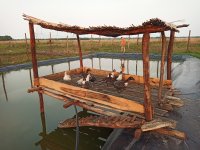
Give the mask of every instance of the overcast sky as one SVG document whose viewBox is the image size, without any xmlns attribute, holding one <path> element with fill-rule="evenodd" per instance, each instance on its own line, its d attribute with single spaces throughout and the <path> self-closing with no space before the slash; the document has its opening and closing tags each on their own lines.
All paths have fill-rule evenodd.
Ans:
<svg viewBox="0 0 200 150">
<path fill-rule="evenodd" d="M 9 35 L 15 38 L 24 38 L 24 33 L 28 33 L 28 22 L 23 19 L 22 15 L 23 13 L 48 21 L 57 23 L 62 22 L 71 25 L 77 25 L 86 27 L 88 26 L 109 25 L 113 25 L 123 27 L 127 27 L 131 25 L 139 25 L 143 22 L 152 18 L 159 18 L 165 21 L 170 22 L 178 20 L 184 20 L 184 22 L 176 22 L 176 24 L 190 24 L 189 28 L 184 28 L 180 30 L 180 33 L 177 33 L 176 36 L 187 36 L 190 29 L 192 36 L 200 36 L 200 0 L 0 0 L 0 18 L 1 22 L 0 29 L 0 35 Z M 35 29 L 36 37 L 40 38 L 44 38 L 48 35 L 50 31 L 37 26 Z M 59 32 L 51 32 L 53 37 L 57 38 L 68 35 L 71 36 L 73 35 Z"/>
</svg>

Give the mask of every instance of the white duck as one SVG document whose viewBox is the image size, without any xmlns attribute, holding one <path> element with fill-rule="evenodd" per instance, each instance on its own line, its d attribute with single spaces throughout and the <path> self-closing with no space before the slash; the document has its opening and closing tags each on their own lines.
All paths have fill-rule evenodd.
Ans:
<svg viewBox="0 0 200 150">
<path fill-rule="evenodd" d="M 122 70 L 116 80 L 119 81 L 123 80 L 122 79 Z"/>
<path fill-rule="evenodd" d="M 67 74 L 66 70 L 63 78 L 63 80 L 68 81 L 72 80 L 71 79 L 71 76 Z"/>
</svg>

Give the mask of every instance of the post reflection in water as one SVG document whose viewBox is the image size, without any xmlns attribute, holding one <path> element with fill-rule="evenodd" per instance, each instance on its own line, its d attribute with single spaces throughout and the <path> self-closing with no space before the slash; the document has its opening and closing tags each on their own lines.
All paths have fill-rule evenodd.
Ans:
<svg viewBox="0 0 200 150">
<path fill-rule="evenodd" d="M 29 75 L 30 79 L 31 87 L 33 87 L 32 75 L 31 70 L 30 68 L 29 70 Z"/>
<path fill-rule="evenodd" d="M 2 73 L 2 79 L 4 92 L 6 99 L 7 102 L 8 100 L 8 98 L 6 89 L 5 84 L 4 73 Z"/>
<path fill-rule="evenodd" d="M 69 128 L 63 129 L 57 128 L 49 133 L 47 133 L 46 122 L 45 117 L 45 113 L 41 113 L 40 116 L 41 117 L 42 131 L 42 132 L 38 134 L 40 135 L 42 139 L 34 144 L 37 146 L 40 146 L 42 150 L 74 150 L 74 149 L 76 145 L 76 128 Z M 103 146 L 108 136 L 112 131 L 112 129 L 103 128 L 89 127 L 81 127 L 79 130 L 79 145 L 78 147 L 83 150 L 87 149 L 88 150 L 100 150 Z M 78 112 L 78 116 L 81 117 L 85 117 L 89 115 L 91 115 L 85 110 Z M 75 118 L 76 114 L 72 117 Z"/>
</svg>

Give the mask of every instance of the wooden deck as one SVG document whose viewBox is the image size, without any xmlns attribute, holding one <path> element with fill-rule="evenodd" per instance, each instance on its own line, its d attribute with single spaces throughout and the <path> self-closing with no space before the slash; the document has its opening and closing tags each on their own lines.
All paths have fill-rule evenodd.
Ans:
<svg viewBox="0 0 200 150">
<path fill-rule="evenodd" d="M 39 91 L 39 93 L 45 94 L 55 98 L 61 100 L 65 103 L 63 106 L 65 108 L 75 105 L 79 106 L 90 111 L 93 111 L 101 116 L 92 116 L 80 119 L 80 126 L 101 126 L 113 128 L 138 128 L 142 131 L 156 130 L 161 128 L 165 129 L 160 132 L 167 132 L 176 126 L 176 122 L 167 118 L 165 114 L 169 112 L 167 111 L 172 111 L 174 107 L 179 107 L 183 105 L 183 102 L 178 98 L 171 96 L 174 92 L 171 88 L 171 80 L 163 80 L 162 101 L 163 101 L 162 105 L 158 105 L 158 87 L 159 79 L 155 78 L 150 78 L 151 92 L 151 98 L 153 106 L 154 114 L 154 119 L 149 122 L 145 122 L 145 117 L 144 115 L 145 109 L 143 105 L 144 101 L 144 86 L 142 77 L 128 74 L 124 75 L 124 80 L 131 76 L 134 77 L 135 80 L 129 83 L 128 87 L 123 91 L 119 93 L 112 84 L 107 85 L 103 80 L 107 75 L 110 71 L 99 70 L 95 69 L 91 69 L 91 74 L 95 76 L 97 80 L 93 83 L 92 88 L 86 89 L 79 86 L 76 82 L 81 78 L 81 74 L 82 70 L 80 68 L 68 71 L 68 74 L 70 74 L 72 79 L 71 81 L 63 81 L 64 72 L 54 74 L 41 77 L 36 81 L 39 85 L 35 90 Z M 59 127 L 64 128 L 74 127 L 76 124 L 74 119 L 68 119 L 59 124 Z M 88 68 L 84 68 L 83 72 L 84 71 Z M 107 121 L 110 119 L 112 121 Z"/>
</svg>

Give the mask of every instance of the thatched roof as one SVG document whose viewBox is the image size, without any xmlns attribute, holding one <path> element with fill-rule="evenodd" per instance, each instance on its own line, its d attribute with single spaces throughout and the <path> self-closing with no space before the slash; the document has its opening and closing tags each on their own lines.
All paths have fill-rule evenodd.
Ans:
<svg viewBox="0 0 200 150">
<path fill-rule="evenodd" d="M 154 33 L 164 31 L 173 30 L 178 32 L 178 29 L 176 28 L 185 27 L 189 26 L 187 25 L 183 25 L 177 26 L 173 24 L 167 23 L 157 18 L 151 19 L 150 20 L 145 22 L 141 25 L 140 26 L 136 26 L 132 25 L 133 26 L 123 28 L 114 26 L 109 26 L 103 25 L 105 26 L 99 26 L 93 27 L 93 26 L 86 28 L 85 28 L 78 26 L 75 25 L 73 26 L 61 23 L 53 23 L 49 22 L 30 16 L 23 14 L 24 19 L 34 24 L 39 25 L 44 28 L 59 31 L 68 32 L 80 35 L 87 34 L 94 34 L 106 36 L 116 37 L 122 35 L 130 35 L 141 34 L 146 32 L 150 33 Z"/>
</svg>

